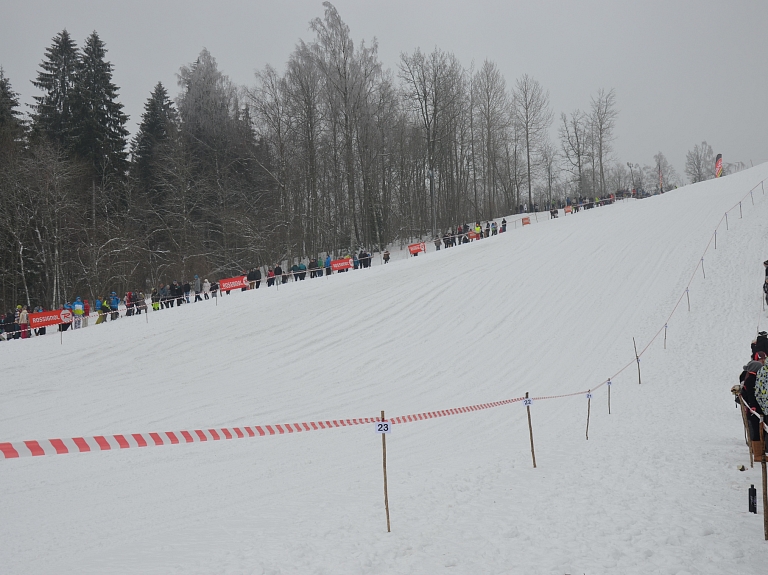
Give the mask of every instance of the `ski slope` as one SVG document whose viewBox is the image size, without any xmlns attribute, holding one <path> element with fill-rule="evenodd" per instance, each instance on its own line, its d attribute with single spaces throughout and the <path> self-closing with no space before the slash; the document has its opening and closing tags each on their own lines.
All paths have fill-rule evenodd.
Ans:
<svg viewBox="0 0 768 575">
<path fill-rule="evenodd" d="M 730 395 L 759 322 L 767 323 L 761 304 L 768 198 L 759 187 L 717 232 L 717 249 L 710 248 L 690 287 L 690 313 L 685 297 L 669 321 L 665 348 L 659 336 L 642 356 L 642 386 L 634 364 L 613 379 L 609 416 L 606 385 L 593 393 L 587 441 L 585 395 L 535 401 L 531 409 L 538 468 L 532 469 L 526 412 L 521 403 L 397 426 L 386 440 L 392 533 L 385 532 L 381 442 L 370 425 L 250 439 L 0 460 L 0 554 L 5 574 L 363 573 L 748 574 L 766 572 L 761 515 L 747 514 L 747 488 L 760 483 L 759 467 L 750 469 L 740 416 Z M 557 395 L 595 388 L 634 359 L 633 336 L 640 351 L 658 332 L 683 293 L 722 215 L 768 175 L 768 163 L 746 171 L 639 201 L 627 201 L 539 223 L 483 240 L 368 269 L 229 296 L 71 332 L 0 345 L 3 365 L 0 441 L 253 425 L 410 414 L 520 397 Z"/>
</svg>

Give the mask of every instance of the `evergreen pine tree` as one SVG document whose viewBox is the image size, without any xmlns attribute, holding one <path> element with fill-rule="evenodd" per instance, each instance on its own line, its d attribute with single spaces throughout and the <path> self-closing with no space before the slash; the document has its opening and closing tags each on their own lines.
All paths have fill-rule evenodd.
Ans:
<svg viewBox="0 0 768 575">
<path fill-rule="evenodd" d="M 178 115 L 162 83 L 158 82 L 144 106 L 144 111 L 138 131 L 131 144 L 132 164 L 132 172 L 142 190 L 147 192 L 151 189 L 155 174 L 155 169 L 162 146 L 167 141 L 177 127 Z"/>
<path fill-rule="evenodd" d="M 74 105 L 75 118 L 74 131 L 76 153 L 93 167 L 94 176 L 102 178 L 113 175 L 122 176 L 127 167 L 126 139 L 129 132 L 124 128 L 128 118 L 122 111 L 123 105 L 117 101 L 118 88 L 112 83 L 112 64 L 105 60 L 106 52 L 104 44 L 95 31 L 86 40 L 75 76 Z"/>
<path fill-rule="evenodd" d="M 41 63 L 37 78 L 31 83 L 43 92 L 43 96 L 34 96 L 32 127 L 34 135 L 45 137 L 67 149 L 71 149 L 73 145 L 73 118 L 72 101 L 76 70 L 78 63 L 78 49 L 66 29 L 53 38 L 53 43 L 46 51 L 46 59 Z"/>
<path fill-rule="evenodd" d="M 12 90 L 9 78 L 5 77 L 3 69 L 0 66 L 0 152 L 4 152 L 21 139 L 24 129 L 24 124 L 20 116 L 18 94 Z"/>
</svg>

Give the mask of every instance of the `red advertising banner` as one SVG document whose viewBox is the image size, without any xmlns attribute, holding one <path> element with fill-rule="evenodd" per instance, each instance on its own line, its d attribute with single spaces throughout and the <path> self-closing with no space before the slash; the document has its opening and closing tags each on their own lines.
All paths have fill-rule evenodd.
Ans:
<svg viewBox="0 0 768 575">
<path fill-rule="evenodd" d="M 426 252 L 426 247 L 424 242 L 418 242 L 420 243 L 410 244 L 408 247 L 410 254 L 415 254 L 421 252 Z"/>
<path fill-rule="evenodd" d="M 480 235 L 473 231 L 470 231 L 467 235 L 467 237 L 471 240 L 479 239 Z"/>
<path fill-rule="evenodd" d="M 219 290 L 224 291 L 236 289 L 241 288 L 247 288 L 248 286 L 247 276 L 241 276 L 239 277 L 229 278 L 220 280 L 219 285 Z"/>
<path fill-rule="evenodd" d="M 62 309 L 60 310 L 55 310 L 29 314 L 29 322 L 31 328 L 37 328 L 64 323 L 70 323 L 74 317 L 70 310 Z"/>
<path fill-rule="evenodd" d="M 566 214 L 571 213 L 572 213 L 572 207 L 569 205 L 565 207 L 564 211 Z"/>
<path fill-rule="evenodd" d="M 331 261 L 331 269 L 334 271 L 338 271 L 346 269 L 352 269 L 354 266 L 353 261 L 350 257 L 349 259 L 340 259 Z"/>
<path fill-rule="evenodd" d="M 530 218 L 528 217 L 523 217 L 522 220 L 522 224 L 523 226 L 528 225 L 530 225 Z"/>
</svg>

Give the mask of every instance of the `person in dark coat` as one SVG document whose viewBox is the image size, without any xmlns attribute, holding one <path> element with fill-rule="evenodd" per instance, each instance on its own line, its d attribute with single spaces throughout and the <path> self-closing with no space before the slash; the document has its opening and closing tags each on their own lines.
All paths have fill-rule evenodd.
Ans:
<svg viewBox="0 0 768 575">
<path fill-rule="evenodd" d="M 740 394 L 751 410 L 761 416 L 765 415 L 755 395 L 755 386 L 757 378 L 757 374 L 764 365 L 766 361 L 767 353 L 759 350 L 755 355 L 754 359 L 744 366 L 742 386 Z M 748 413 L 748 423 L 750 439 L 753 443 L 753 449 L 759 446 L 760 442 L 759 422 L 758 418 Z M 755 460 L 758 461 L 759 454 L 755 453 Z"/>
<path fill-rule="evenodd" d="M 762 331 L 758 333 L 757 338 L 751 343 L 752 358 L 755 359 L 755 353 L 762 351 L 768 353 L 768 332 Z"/>
</svg>

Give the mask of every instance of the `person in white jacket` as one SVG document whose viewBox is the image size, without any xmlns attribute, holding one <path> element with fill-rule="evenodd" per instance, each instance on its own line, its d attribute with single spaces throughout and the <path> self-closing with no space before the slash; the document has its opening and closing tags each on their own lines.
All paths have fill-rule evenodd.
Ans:
<svg viewBox="0 0 768 575">
<path fill-rule="evenodd" d="M 204 298 L 207 300 L 209 299 L 209 294 L 211 286 L 210 282 L 206 279 L 205 278 L 202 286 Z"/>
</svg>

